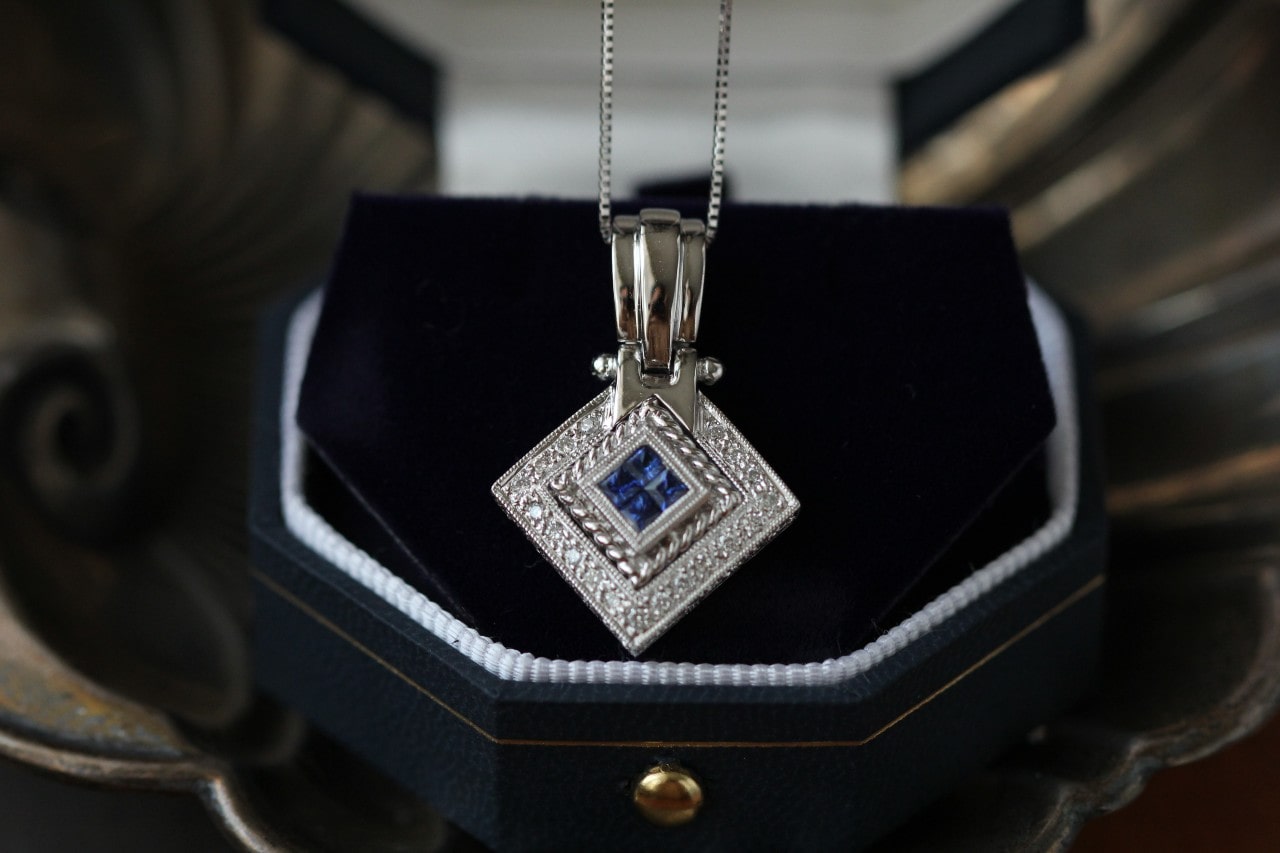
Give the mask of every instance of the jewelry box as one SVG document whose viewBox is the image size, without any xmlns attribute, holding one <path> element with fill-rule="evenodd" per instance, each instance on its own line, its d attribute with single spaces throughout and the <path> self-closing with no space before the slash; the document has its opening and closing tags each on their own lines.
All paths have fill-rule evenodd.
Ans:
<svg viewBox="0 0 1280 853">
<path fill-rule="evenodd" d="M 601 393 L 587 365 L 612 342 L 606 254 L 592 230 L 595 205 L 571 202 L 360 197 L 353 203 L 342 244 L 325 287 L 284 305 L 264 323 L 251 521 L 256 599 L 256 663 L 260 684 L 495 849 L 853 849 L 868 844 L 1086 694 L 1096 670 L 1104 587 L 1105 527 L 1085 334 L 1063 309 L 1023 279 L 1001 211 L 731 205 L 708 277 L 703 344 L 727 365 L 714 400 L 790 487 L 802 506 L 793 524 L 638 656 L 629 652 L 490 498 L 489 484 L 577 408 Z M 558 523 L 553 505 L 529 512 L 529 524 Z"/>
</svg>

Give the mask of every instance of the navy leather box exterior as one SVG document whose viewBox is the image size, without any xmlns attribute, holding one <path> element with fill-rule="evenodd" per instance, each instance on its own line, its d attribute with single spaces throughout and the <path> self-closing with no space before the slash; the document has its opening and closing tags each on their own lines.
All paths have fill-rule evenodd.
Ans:
<svg viewBox="0 0 1280 853">
<path fill-rule="evenodd" d="M 866 651 L 858 666 L 824 681 L 824 663 L 778 679 L 748 677 L 741 684 L 660 678 L 653 684 L 505 678 L 461 651 L 463 637 L 447 639 L 426 629 L 391 595 L 362 583 L 303 541 L 285 517 L 282 462 L 287 462 L 288 390 L 283 368 L 295 306 L 287 306 L 269 321 L 263 350 L 251 523 L 256 587 L 256 664 L 260 683 L 485 842 L 502 850 L 644 850 L 853 849 L 869 843 L 1085 694 L 1092 680 L 1100 642 L 1105 526 L 1087 370 L 1067 346 L 1076 446 L 1070 458 L 1076 485 L 1069 528 L 1040 533 L 1016 547 L 1020 567 L 987 587 L 974 587 L 928 629 Z M 644 769 L 666 761 L 692 771 L 703 787 L 706 805 L 689 825 L 666 829 L 646 823 L 630 801 L 631 786 Z"/>
</svg>

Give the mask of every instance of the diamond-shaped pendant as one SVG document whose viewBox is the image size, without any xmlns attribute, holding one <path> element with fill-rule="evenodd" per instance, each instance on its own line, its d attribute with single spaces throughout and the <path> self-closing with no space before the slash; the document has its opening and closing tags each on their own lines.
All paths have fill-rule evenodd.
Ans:
<svg viewBox="0 0 1280 853">
<path fill-rule="evenodd" d="M 692 343 L 696 335 L 704 244 L 697 220 L 682 220 L 672 211 L 644 210 L 639 217 L 617 218 L 614 231 L 615 283 L 621 345 L 616 361 L 604 359 L 616 382 L 546 438 L 492 486 L 498 502 L 633 655 L 644 650 L 792 520 L 799 507 L 798 500 L 731 423 L 696 388 L 697 375 L 716 376 L 719 370 L 701 370 Z M 650 357 L 666 344 L 667 362 Z M 658 333 L 636 336 L 636 328 Z"/>
</svg>

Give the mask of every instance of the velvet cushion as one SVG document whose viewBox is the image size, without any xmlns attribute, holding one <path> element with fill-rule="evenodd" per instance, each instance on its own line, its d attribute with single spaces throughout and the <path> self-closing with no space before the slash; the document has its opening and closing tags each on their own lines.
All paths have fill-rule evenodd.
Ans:
<svg viewBox="0 0 1280 853">
<path fill-rule="evenodd" d="M 646 658 L 716 662 L 817 661 L 853 650 L 885 626 L 897 603 L 918 598 L 937 579 L 970 570 L 1030 532 L 1044 513 L 1043 472 L 1028 465 L 1054 425 L 1054 413 L 1005 214 L 996 210 L 727 205 L 720 235 L 709 252 L 700 352 L 723 359 L 727 376 L 707 393 L 781 475 L 802 502 L 798 520 L 642 655 Z M 613 349 L 608 249 L 599 239 L 592 202 L 365 197 L 355 199 L 331 275 L 300 398 L 298 420 L 322 463 L 313 475 L 318 500 L 386 564 L 489 637 L 533 654 L 567 658 L 626 659 L 628 654 L 493 501 L 490 484 L 551 430 L 601 389 L 587 369 L 593 355 Z"/>
</svg>

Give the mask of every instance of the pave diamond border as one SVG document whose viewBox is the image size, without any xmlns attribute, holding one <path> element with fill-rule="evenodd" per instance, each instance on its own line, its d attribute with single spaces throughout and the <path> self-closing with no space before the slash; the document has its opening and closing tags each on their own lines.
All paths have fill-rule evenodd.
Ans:
<svg viewBox="0 0 1280 853">
<path fill-rule="evenodd" d="M 729 492 L 738 495 L 732 506 L 726 506 L 718 519 L 706 523 L 701 536 L 690 535 L 687 542 L 680 542 L 660 571 L 651 569 L 638 585 L 607 555 L 605 550 L 561 504 L 551 484 L 563 475 L 566 483 L 592 468 L 593 462 L 576 465 L 594 453 L 596 462 L 610 453 L 603 449 L 615 433 L 605 434 L 613 391 L 604 391 L 555 430 L 493 484 L 492 492 L 500 505 L 632 654 L 639 654 L 678 621 L 737 568 L 793 520 L 800 503 L 759 454 L 713 404 L 699 392 L 700 424 L 692 438 L 679 429 L 680 437 L 705 458 Z M 637 409 L 652 419 L 656 400 Z M 658 430 L 656 424 L 638 421 L 645 430 Z M 665 412 L 658 407 L 658 416 L 666 421 Z M 630 417 L 620 425 L 626 432 Z M 666 443 L 673 440 L 659 432 Z"/>
</svg>

